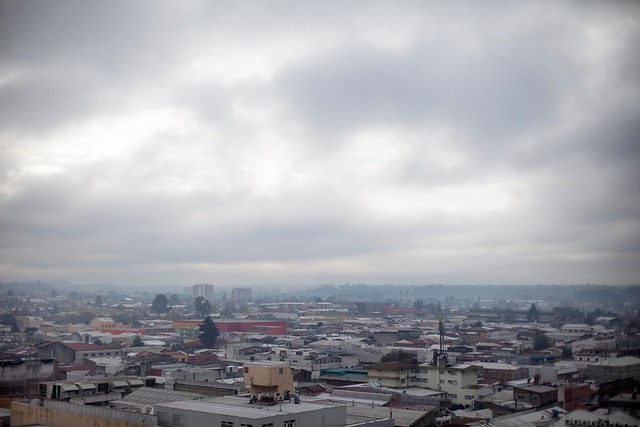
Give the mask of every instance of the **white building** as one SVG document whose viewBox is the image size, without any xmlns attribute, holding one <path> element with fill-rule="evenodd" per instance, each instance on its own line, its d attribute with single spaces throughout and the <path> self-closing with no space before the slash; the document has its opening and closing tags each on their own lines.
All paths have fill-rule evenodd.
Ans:
<svg viewBox="0 0 640 427">
<path fill-rule="evenodd" d="M 261 426 L 278 427 L 321 427 L 346 426 L 346 405 L 337 404 L 295 403 L 293 399 L 289 401 L 280 401 L 272 406 L 264 404 L 250 403 L 249 398 L 226 396 L 201 400 L 165 403 L 154 405 L 154 412 L 157 416 L 158 426 L 165 427 L 183 426 L 200 427 L 216 426 L 231 427 L 250 426 L 257 427 Z"/>
<path fill-rule="evenodd" d="M 193 292 L 193 300 L 201 296 L 203 297 L 211 303 L 214 302 L 214 285 L 208 284 L 196 284 L 192 286 Z"/>
</svg>

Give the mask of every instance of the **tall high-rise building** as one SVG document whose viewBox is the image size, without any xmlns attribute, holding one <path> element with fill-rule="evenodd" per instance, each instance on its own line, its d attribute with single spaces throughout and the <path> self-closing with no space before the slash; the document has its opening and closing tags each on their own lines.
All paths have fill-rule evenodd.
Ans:
<svg viewBox="0 0 640 427">
<path fill-rule="evenodd" d="M 252 300 L 252 289 L 250 288 L 244 287 L 242 288 L 236 288 L 232 289 L 232 300 L 236 302 L 248 302 Z"/>
<path fill-rule="evenodd" d="M 208 284 L 196 284 L 192 286 L 193 292 L 193 298 L 194 300 L 198 297 L 202 296 L 211 303 L 215 302 L 214 301 L 214 285 Z"/>
</svg>

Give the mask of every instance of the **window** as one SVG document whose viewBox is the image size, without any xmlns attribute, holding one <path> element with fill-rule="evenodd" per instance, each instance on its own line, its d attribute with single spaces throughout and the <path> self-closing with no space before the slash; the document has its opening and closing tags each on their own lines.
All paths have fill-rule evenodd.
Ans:
<svg viewBox="0 0 640 427">
<path fill-rule="evenodd" d="M 448 371 L 448 374 L 451 375 L 456 376 L 457 374 L 457 372 L 455 371 Z"/>
<path fill-rule="evenodd" d="M 244 427 L 253 427 L 253 425 L 251 424 L 244 424 L 244 423 L 239 426 Z"/>
<path fill-rule="evenodd" d="M 457 398 L 457 394 L 451 393 L 449 393 L 448 396 L 449 397 L 453 399 L 456 399 Z"/>
<path fill-rule="evenodd" d="M 457 385 L 457 380 L 448 380 L 448 383 L 452 385 Z"/>
<path fill-rule="evenodd" d="M 295 427 L 295 420 L 288 420 L 290 421 L 285 421 L 284 423 L 284 427 Z"/>
<path fill-rule="evenodd" d="M 445 380 L 441 379 L 440 381 L 439 379 L 439 384 L 444 384 Z"/>
<path fill-rule="evenodd" d="M 281 376 L 284 372 L 284 369 L 283 368 L 279 368 L 279 373 Z"/>
<path fill-rule="evenodd" d="M 185 416 L 182 414 L 173 414 L 173 425 L 176 426 L 184 426 L 185 420 Z"/>
<path fill-rule="evenodd" d="M 445 374 L 445 370 L 444 369 L 440 369 L 439 372 L 439 374 L 443 375 Z"/>
<path fill-rule="evenodd" d="M 249 367 L 246 367 L 245 365 L 244 369 L 244 373 L 249 373 Z"/>
<path fill-rule="evenodd" d="M 468 400 L 473 400 L 474 396 L 470 395 L 465 395 L 465 399 Z"/>
<path fill-rule="evenodd" d="M 262 424 L 262 426 L 260 427 L 273 427 L 273 423 L 270 423 L 266 424 Z"/>
<path fill-rule="evenodd" d="M 229 421 L 222 421 L 221 423 L 221 427 L 233 427 L 233 422 Z"/>
<path fill-rule="evenodd" d="M 169 417 L 167 412 L 159 411 L 158 411 L 156 415 L 157 415 L 157 424 L 162 427 L 165 426 L 169 426 Z"/>
</svg>

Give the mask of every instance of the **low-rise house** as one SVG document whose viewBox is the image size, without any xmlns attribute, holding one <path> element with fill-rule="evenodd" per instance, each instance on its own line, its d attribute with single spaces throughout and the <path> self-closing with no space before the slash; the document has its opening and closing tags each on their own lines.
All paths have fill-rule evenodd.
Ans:
<svg viewBox="0 0 640 427">
<path fill-rule="evenodd" d="M 527 385 L 519 386 L 513 388 L 513 397 L 515 401 L 528 403 L 536 407 L 542 407 L 554 403 L 558 401 L 558 389 L 554 387 L 534 384 L 529 384 Z"/>
</svg>

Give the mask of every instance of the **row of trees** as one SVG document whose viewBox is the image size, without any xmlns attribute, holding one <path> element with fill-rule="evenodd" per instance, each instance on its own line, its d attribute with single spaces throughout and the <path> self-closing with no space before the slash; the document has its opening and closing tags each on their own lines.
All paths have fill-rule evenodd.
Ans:
<svg viewBox="0 0 640 427">
<path fill-rule="evenodd" d="M 164 294 L 157 294 L 151 304 L 151 311 L 158 314 L 165 314 L 170 312 L 172 306 L 180 304 L 179 298 L 175 293 L 169 298 Z M 200 296 L 194 299 L 195 312 L 204 317 L 211 313 L 212 308 L 210 302 L 202 296 Z M 97 296 L 96 305 L 101 305 L 102 301 L 97 299 L 101 296 Z"/>
</svg>

